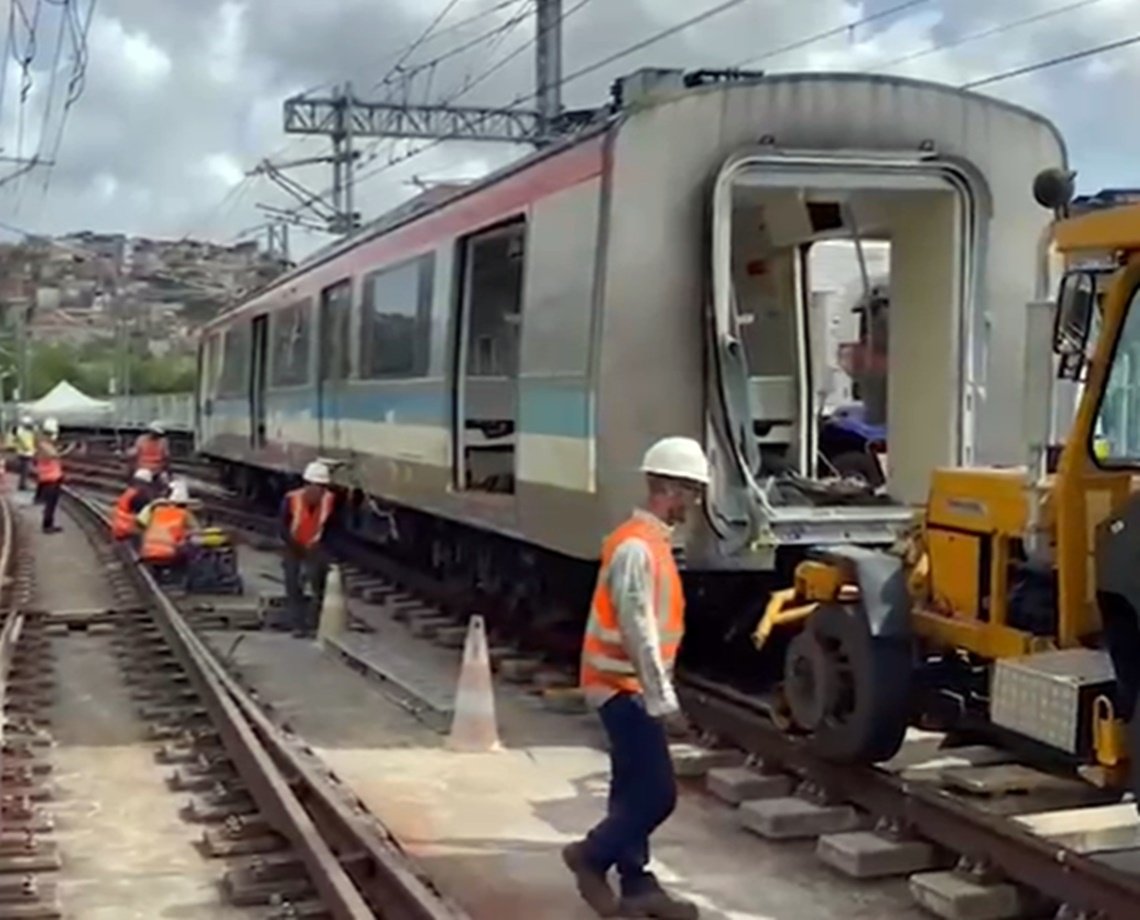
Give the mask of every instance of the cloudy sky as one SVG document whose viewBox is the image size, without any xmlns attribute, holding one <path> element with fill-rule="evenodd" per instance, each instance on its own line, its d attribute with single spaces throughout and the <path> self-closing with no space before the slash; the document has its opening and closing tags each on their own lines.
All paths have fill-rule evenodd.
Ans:
<svg viewBox="0 0 1140 920">
<path fill-rule="evenodd" d="M 9 52 L 0 108 L 0 154 L 55 160 L 0 185 L 0 223 L 28 230 L 54 233 L 85 228 L 166 237 L 194 236 L 230 242 L 265 220 L 256 203 L 289 207 L 291 200 L 267 179 L 244 177 L 263 158 L 298 159 L 326 152 L 326 141 L 286 136 L 281 128 L 281 102 L 288 95 L 351 80 L 361 98 L 405 93 L 414 102 L 455 98 L 462 103 L 503 104 L 527 95 L 533 87 L 531 0 L 2 0 Z M 566 104 L 583 107 L 602 102 L 614 77 L 642 66 L 727 66 L 749 61 L 768 70 L 883 70 L 959 84 L 1136 34 L 1140 0 L 807 0 L 743 0 L 725 11 L 566 85 Z M 1139 184 L 1140 120 L 1131 115 L 1140 78 L 1140 45 L 991 85 L 982 91 L 1037 109 L 1056 121 L 1067 139 L 1082 191 Z M 724 5 L 722 0 L 565 0 L 564 68 L 568 74 L 697 14 Z M 421 142 L 365 143 L 358 206 L 368 218 L 414 193 L 413 179 L 470 178 L 518 155 L 520 148 L 466 144 L 441 144 L 413 156 Z M 328 169 L 309 167 L 288 173 L 317 192 L 329 187 Z M 328 241 L 327 235 L 294 230 L 294 256 Z M 434 32 L 408 56 L 403 53 L 445 9 Z M 16 167 L 0 162 L 0 176 Z"/>
</svg>

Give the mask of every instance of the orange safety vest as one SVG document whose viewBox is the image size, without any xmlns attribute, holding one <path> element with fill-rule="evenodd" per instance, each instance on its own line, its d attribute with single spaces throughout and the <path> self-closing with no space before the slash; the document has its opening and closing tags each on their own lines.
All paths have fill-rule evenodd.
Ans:
<svg viewBox="0 0 1140 920">
<path fill-rule="evenodd" d="M 190 515 L 186 508 L 171 504 L 161 504 L 154 508 L 143 536 L 140 556 L 146 562 L 167 562 L 173 560 L 184 543 L 190 528 Z"/>
<path fill-rule="evenodd" d="M 63 477 L 63 469 L 58 450 L 53 442 L 42 440 L 37 443 L 36 460 L 36 474 L 38 482 L 42 484 L 51 484 L 60 482 Z"/>
<path fill-rule="evenodd" d="M 290 533 L 294 542 L 298 545 L 307 548 L 314 546 L 322 537 L 326 523 L 331 515 L 335 500 L 331 492 L 325 491 L 320 502 L 314 508 L 305 501 L 302 488 L 288 493 L 290 520 Z"/>
<path fill-rule="evenodd" d="M 631 659 L 623 644 L 617 609 L 610 594 L 607 582 L 610 564 L 616 550 L 625 540 L 638 539 L 645 543 L 650 553 L 653 585 L 653 603 L 656 614 L 661 655 L 666 669 L 672 671 L 684 630 L 684 598 L 682 584 L 665 527 L 636 514 L 612 532 L 603 543 L 600 569 L 584 637 L 580 676 L 581 687 L 603 687 L 634 694 L 641 693 L 642 688 Z"/>
<path fill-rule="evenodd" d="M 137 463 L 140 468 L 147 469 L 153 472 L 157 472 L 161 470 L 167 460 L 167 445 L 164 438 L 147 435 L 141 435 L 136 443 L 137 453 Z"/>
<path fill-rule="evenodd" d="M 133 535 L 137 530 L 137 517 L 131 509 L 131 504 L 139 493 L 139 489 L 133 486 L 127 489 L 120 497 L 115 505 L 112 526 L 113 535 L 115 539 L 124 539 Z"/>
</svg>

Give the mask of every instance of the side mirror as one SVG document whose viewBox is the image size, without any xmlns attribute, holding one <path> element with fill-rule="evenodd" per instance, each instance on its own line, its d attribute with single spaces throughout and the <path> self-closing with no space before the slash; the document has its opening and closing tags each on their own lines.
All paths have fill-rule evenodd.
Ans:
<svg viewBox="0 0 1140 920">
<path fill-rule="evenodd" d="M 1096 303 L 1097 279 L 1095 274 L 1085 271 L 1070 271 L 1062 278 L 1058 295 L 1053 334 L 1053 351 L 1063 358 L 1083 358 L 1091 328 L 1093 310 Z"/>
</svg>

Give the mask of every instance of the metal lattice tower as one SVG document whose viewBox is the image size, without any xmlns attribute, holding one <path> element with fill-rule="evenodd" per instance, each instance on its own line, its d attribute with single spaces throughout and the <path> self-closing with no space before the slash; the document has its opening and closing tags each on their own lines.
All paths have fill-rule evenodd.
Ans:
<svg viewBox="0 0 1140 920">
<path fill-rule="evenodd" d="M 267 175 L 299 200 L 299 209 L 310 214 L 292 222 L 314 226 L 344 235 L 360 225 L 360 215 L 355 211 L 353 173 L 359 153 L 352 146 L 357 137 L 434 140 L 458 140 L 542 144 L 558 139 L 558 121 L 562 113 L 562 0 L 536 0 L 535 109 L 364 101 L 356 98 L 349 83 L 325 97 L 296 96 L 284 102 L 284 131 L 291 134 L 329 136 L 333 147 L 331 155 L 275 164 L 264 161 L 252 173 Z M 332 164 L 333 172 L 332 191 L 327 201 L 282 174 L 281 169 L 320 162 Z"/>
</svg>

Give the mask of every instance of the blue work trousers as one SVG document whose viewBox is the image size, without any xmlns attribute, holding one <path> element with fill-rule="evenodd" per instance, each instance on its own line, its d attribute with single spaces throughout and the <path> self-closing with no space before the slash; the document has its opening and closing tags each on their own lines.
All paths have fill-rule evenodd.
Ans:
<svg viewBox="0 0 1140 920">
<path fill-rule="evenodd" d="M 607 815 L 588 835 L 585 842 L 585 858 L 595 868 L 603 874 L 616 865 L 623 896 L 635 896 L 657 887 L 656 878 L 646 869 L 649 862 L 649 838 L 653 831 L 669 817 L 676 805 L 677 787 L 665 729 L 659 721 L 648 714 L 641 697 L 620 692 L 604 704 L 598 711 L 610 743 L 611 779 Z"/>
</svg>

